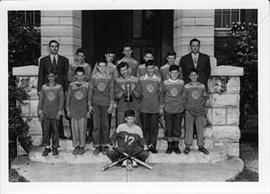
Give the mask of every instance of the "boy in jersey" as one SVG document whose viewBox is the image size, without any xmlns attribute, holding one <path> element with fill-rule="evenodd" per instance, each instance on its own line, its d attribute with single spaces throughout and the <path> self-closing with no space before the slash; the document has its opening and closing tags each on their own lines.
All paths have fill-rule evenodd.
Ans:
<svg viewBox="0 0 270 194">
<path fill-rule="evenodd" d="M 140 114 L 141 119 L 142 127 L 145 139 L 150 151 L 153 153 L 158 153 L 157 149 L 156 151 L 156 146 L 158 134 L 158 122 L 159 114 L 163 114 L 162 85 L 160 77 L 157 76 L 154 72 L 155 67 L 153 63 L 153 60 L 148 60 L 146 63 L 146 71 L 147 73 L 143 76 L 141 76 L 139 82 L 140 82 L 141 94 L 142 98 L 140 108 L 141 116 Z"/>
<path fill-rule="evenodd" d="M 171 51 L 167 53 L 167 63 L 160 68 L 160 72 L 162 81 L 164 81 L 168 79 L 169 79 L 169 68 L 171 65 L 175 65 L 176 55 L 175 51 Z M 178 78 L 182 80 L 183 78 L 182 70 L 179 65 L 179 67 L 180 71 L 178 72 L 180 72 L 178 76 Z"/>
<path fill-rule="evenodd" d="M 84 81 L 85 79 L 85 72 L 84 68 L 79 66 L 75 70 L 75 77 L 77 81 L 74 81 L 70 83 L 67 96 L 66 105 L 67 114 L 70 119 L 71 117 L 71 125 L 73 145 L 74 148 L 73 153 L 74 155 L 78 154 L 82 154 L 86 151 L 84 150 L 86 138 L 87 117 L 89 118 L 90 116 L 88 112 L 88 106 L 87 108 L 88 100 L 88 82 Z"/>
<path fill-rule="evenodd" d="M 121 62 L 125 62 L 128 63 L 129 67 L 130 75 L 135 76 L 137 75 L 137 71 L 139 64 L 139 62 L 132 58 L 133 49 L 132 49 L 131 45 L 127 44 L 126 43 L 123 47 L 123 51 L 122 52 L 124 56 L 124 57 L 117 62 L 117 65 L 121 63 Z"/>
<path fill-rule="evenodd" d="M 137 77 L 139 78 L 144 75 L 146 74 L 146 68 L 145 63 L 140 65 L 139 64 L 137 71 Z M 152 52 L 148 50 L 145 53 L 144 57 L 143 58 L 145 62 L 149 60 L 154 60 L 154 57 Z M 160 76 L 159 74 L 159 70 L 157 66 L 155 66 L 154 73 L 155 74 L 159 76 Z"/>
<path fill-rule="evenodd" d="M 182 100 L 182 96 L 184 88 L 184 81 L 178 78 L 180 72 L 179 66 L 175 65 L 171 65 L 169 68 L 169 74 L 170 78 L 169 79 L 164 81 L 163 83 L 164 105 L 164 115 L 166 128 L 166 132 L 165 136 L 167 140 L 168 144 L 168 147 L 165 153 L 170 154 L 173 150 L 176 154 L 180 154 L 181 152 L 178 146 L 179 146 L 179 142 L 181 133 L 181 128 L 182 120 L 184 113 L 184 106 Z"/>
<path fill-rule="evenodd" d="M 114 100 L 114 83 L 112 75 L 106 71 L 107 65 L 107 61 L 102 60 L 97 62 L 97 73 L 92 75 L 92 78 L 89 84 L 88 100 L 88 104 L 89 110 L 93 115 L 93 130 L 92 134 L 93 140 L 93 145 L 95 149 L 93 153 L 96 155 L 100 153 L 106 154 L 108 149 L 109 139 L 110 128 L 109 127 L 109 117 L 112 112 L 113 108 Z"/>
<path fill-rule="evenodd" d="M 145 150 L 134 156 L 135 157 L 144 162 L 149 155 L 148 149 L 145 143 L 143 138 L 143 134 L 141 129 L 138 125 L 134 124 L 135 118 L 135 112 L 132 110 L 127 110 L 124 114 L 125 120 L 127 122 L 119 125 L 114 133 L 111 138 L 112 145 L 115 146 L 117 145 L 117 149 L 123 153 L 131 154 L 137 152 L 141 150 Z M 107 155 L 110 159 L 113 162 L 117 161 L 121 156 L 121 154 L 113 149 L 109 149 Z M 136 162 L 132 159 L 132 166 L 135 167 L 137 166 Z M 124 168 L 127 164 L 127 160 L 125 160 L 122 165 Z"/>
<path fill-rule="evenodd" d="M 118 125 L 125 122 L 124 113 L 126 111 L 130 109 L 134 110 L 135 114 L 135 119 L 136 117 L 135 123 L 139 125 L 139 100 L 140 94 L 139 81 L 137 77 L 130 75 L 129 71 L 129 67 L 128 63 L 124 62 L 121 62 L 117 67 L 120 77 L 116 80 L 115 85 L 115 97 L 118 102 L 117 109 L 117 125 Z"/>
<path fill-rule="evenodd" d="M 57 149 L 59 146 L 59 133 L 58 129 L 60 117 L 64 114 L 64 94 L 63 89 L 61 85 L 56 83 L 55 80 L 57 76 L 57 73 L 55 68 L 51 68 L 47 76 L 49 82 L 48 83 L 43 85 L 40 92 L 40 97 L 38 106 L 38 110 L 40 118 L 40 120 L 44 120 L 44 138 L 43 142 L 45 146 L 45 148 L 42 154 L 42 156 L 47 156 L 50 151 L 51 153 L 50 143 L 51 133 L 52 135 L 52 152 L 53 156 L 58 154 L 58 150 Z"/>
<path fill-rule="evenodd" d="M 194 121 L 195 123 L 197 135 L 197 144 L 199 148 L 198 150 L 203 153 L 205 154 L 209 154 L 208 149 L 207 151 L 204 147 L 204 143 L 203 134 L 205 119 L 205 103 L 207 99 L 207 95 L 205 85 L 197 81 L 198 79 L 198 73 L 196 69 L 191 69 L 189 75 L 191 82 L 190 82 L 184 86 L 183 98 L 183 102 L 185 106 L 185 130 L 186 128 L 185 137 L 185 142 L 186 146 L 184 152 L 187 155 L 190 151 L 190 147 L 193 143 L 193 139 Z"/>
</svg>

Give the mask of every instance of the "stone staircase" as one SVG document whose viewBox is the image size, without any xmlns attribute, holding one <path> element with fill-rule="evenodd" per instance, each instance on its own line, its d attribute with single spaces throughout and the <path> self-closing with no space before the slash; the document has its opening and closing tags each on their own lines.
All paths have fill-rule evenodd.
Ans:
<svg viewBox="0 0 270 194">
<path fill-rule="evenodd" d="M 33 148 L 29 156 L 30 160 L 32 161 L 50 163 L 78 163 L 85 164 L 89 163 L 110 162 L 106 155 L 105 157 L 101 152 L 98 156 L 93 154 L 93 148 L 92 143 L 86 145 L 86 152 L 82 155 L 72 155 L 73 148 L 71 140 L 60 140 L 59 155 L 53 157 L 51 153 L 46 157 L 41 156 L 43 151 L 44 147 L 41 146 L 41 140 L 42 140 L 40 124 L 38 121 L 34 120 L 35 126 L 31 127 L 30 134 L 32 135 L 33 143 Z M 165 151 L 167 148 L 167 141 L 163 139 L 164 135 L 164 129 L 160 128 L 158 137 L 157 146 L 158 154 L 153 154 L 151 153 L 146 162 L 153 163 L 213 163 L 218 162 L 224 160 L 228 158 L 228 151 L 224 150 L 224 147 L 216 145 L 214 147 L 214 139 L 210 138 L 205 138 L 205 146 L 210 152 L 209 156 L 202 153 L 197 151 L 196 138 L 194 140 L 191 152 L 187 155 L 183 154 L 184 153 L 178 154 L 173 153 L 171 154 L 166 154 Z M 67 121 L 64 121 L 65 130 L 65 134 L 69 137 L 69 131 Z M 182 151 L 184 150 L 184 141 L 183 139 L 179 141 L 179 146 Z"/>
</svg>

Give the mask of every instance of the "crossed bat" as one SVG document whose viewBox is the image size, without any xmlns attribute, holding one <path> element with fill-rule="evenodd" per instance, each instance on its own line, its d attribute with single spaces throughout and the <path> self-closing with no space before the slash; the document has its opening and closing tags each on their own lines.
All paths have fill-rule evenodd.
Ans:
<svg viewBox="0 0 270 194">
<path fill-rule="evenodd" d="M 143 149 L 133 153 L 129 154 L 128 154 L 124 152 L 122 152 L 115 147 L 111 148 L 115 151 L 116 151 L 122 155 L 123 156 L 125 157 L 121 158 L 118 160 L 107 165 L 102 168 L 102 171 L 105 171 L 118 164 L 119 163 L 124 161 L 128 159 L 134 160 L 134 161 L 151 170 L 153 169 L 153 167 L 138 159 L 134 157 L 136 155 L 142 152 L 143 151 L 144 151 Z"/>
</svg>

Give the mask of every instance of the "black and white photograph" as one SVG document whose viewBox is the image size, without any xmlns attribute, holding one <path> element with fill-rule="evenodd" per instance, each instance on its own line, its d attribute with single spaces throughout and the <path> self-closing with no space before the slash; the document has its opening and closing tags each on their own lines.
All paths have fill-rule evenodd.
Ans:
<svg viewBox="0 0 270 194">
<path fill-rule="evenodd" d="M 269 24 L 270 8 L 269 1 L 197 1 L 191 2 L 171 0 L 165 1 L 124 1 L 120 0 L 102 1 L 25 1 L 0 1 L 2 30 L 1 39 L 1 93 L 1 193 L 161 193 L 220 192 L 231 193 L 266 193 L 270 191 L 269 183 L 270 179 L 269 168 L 270 160 L 269 107 Z"/>
</svg>

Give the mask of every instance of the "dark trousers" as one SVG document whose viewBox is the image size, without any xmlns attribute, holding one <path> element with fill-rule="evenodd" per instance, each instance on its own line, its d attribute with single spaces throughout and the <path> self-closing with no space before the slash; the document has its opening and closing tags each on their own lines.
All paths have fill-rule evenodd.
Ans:
<svg viewBox="0 0 270 194">
<path fill-rule="evenodd" d="M 59 146 L 59 132 L 58 128 L 59 124 L 59 120 L 53 119 L 49 119 L 45 118 L 43 124 L 44 130 L 44 134 L 43 145 L 46 146 L 50 146 L 50 140 L 52 136 L 52 147 L 54 148 L 58 148 Z"/>
<path fill-rule="evenodd" d="M 109 157 L 112 162 L 114 162 L 118 160 L 123 157 L 124 157 L 123 155 L 118 152 L 114 150 L 108 150 L 107 156 Z M 147 151 L 143 151 L 139 153 L 134 156 L 136 158 L 142 161 L 145 161 L 149 155 L 149 152 Z M 144 148 L 139 147 L 135 148 L 132 152 L 128 152 L 130 151 L 123 149 L 125 148 L 118 147 L 117 149 L 123 153 L 131 154 L 143 149 Z"/>
<path fill-rule="evenodd" d="M 165 136 L 168 142 L 177 141 L 181 140 L 180 139 L 181 133 L 181 126 L 184 113 L 168 113 L 166 111 L 164 115 L 166 128 Z"/>
<path fill-rule="evenodd" d="M 108 143 L 109 145 L 109 136 L 110 132 L 109 127 L 109 115 L 107 112 L 108 106 L 103 106 L 93 105 L 94 112 L 93 115 L 93 132 L 92 130 L 93 146 L 95 147 L 106 146 Z"/>
<path fill-rule="evenodd" d="M 147 145 L 153 145 L 155 148 L 156 146 L 156 145 L 158 134 L 158 128 L 159 130 L 158 123 L 159 113 L 145 113 L 141 112 L 141 121 L 143 133 L 144 137 L 146 140 Z"/>
</svg>

